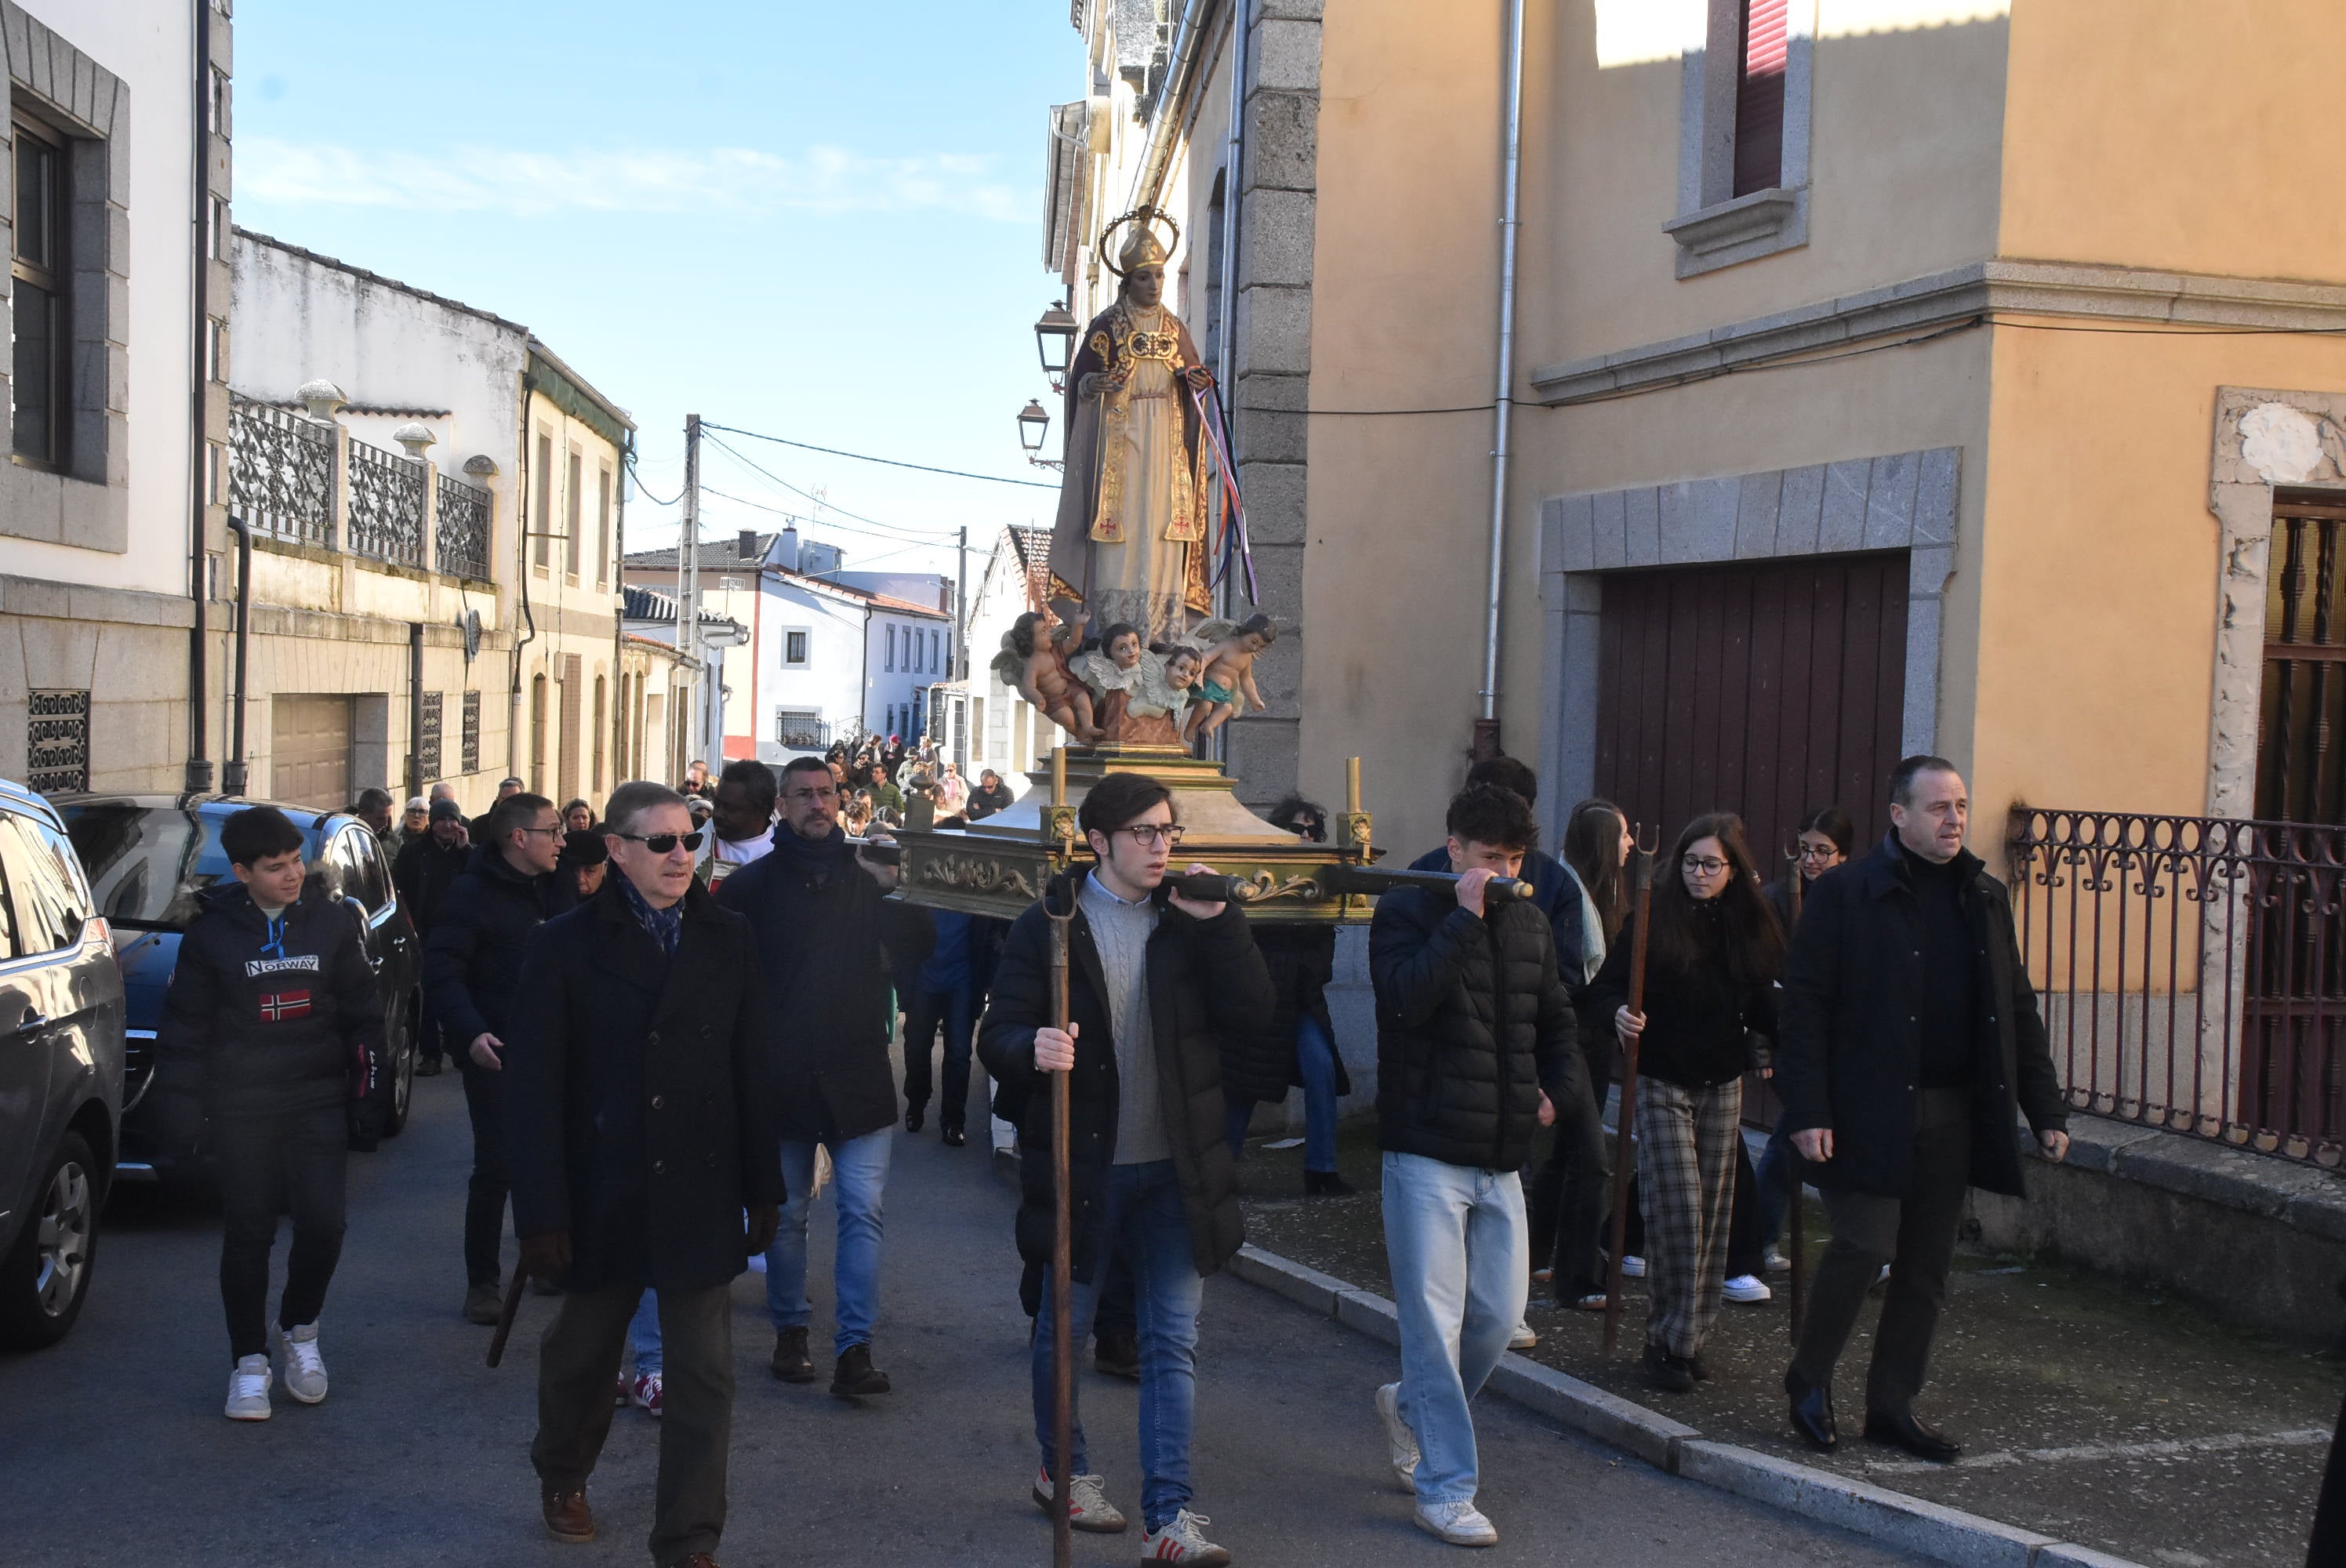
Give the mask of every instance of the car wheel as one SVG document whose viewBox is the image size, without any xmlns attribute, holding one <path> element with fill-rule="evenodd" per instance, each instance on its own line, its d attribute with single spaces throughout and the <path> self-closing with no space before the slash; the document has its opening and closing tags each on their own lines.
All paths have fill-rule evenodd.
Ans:
<svg viewBox="0 0 2346 1568">
<path fill-rule="evenodd" d="M 401 1026 L 386 1032 L 391 1047 L 393 1084 L 392 1102 L 384 1120 L 382 1135 L 388 1137 L 399 1135 L 407 1123 L 411 1105 L 418 1031 L 416 1027 L 417 1005 L 411 997 Z"/>
<path fill-rule="evenodd" d="M 95 1259 L 97 1216 L 102 1196 L 96 1163 L 87 1142 L 78 1133 L 67 1132 L 48 1162 L 27 1220 L 13 1249 L 0 1264 L 0 1344 L 17 1349 L 37 1349 L 56 1343 L 69 1331 L 85 1300 Z"/>
</svg>

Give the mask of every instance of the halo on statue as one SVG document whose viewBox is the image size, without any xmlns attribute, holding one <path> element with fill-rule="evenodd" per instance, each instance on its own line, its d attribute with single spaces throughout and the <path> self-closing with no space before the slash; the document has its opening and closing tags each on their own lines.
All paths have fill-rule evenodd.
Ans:
<svg viewBox="0 0 2346 1568">
<path fill-rule="evenodd" d="M 1148 229 L 1159 223 L 1171 230 L 1171 239 L 1163 243 L 1163 254 L 1168 257 L 1178 248 L 1180 237 L 1179 226 L 1170 214 L 1152 205 L 1143 205 L 1113 219 L 1101 233 L 1097 252 L 1103 264 L 1113 274 L 1120 279 L 1126 277 L 1128 269 L 1117 265 L 1110 239 L 1120 228 L 1132 224 L 1137 224 Z"/>
</svg>

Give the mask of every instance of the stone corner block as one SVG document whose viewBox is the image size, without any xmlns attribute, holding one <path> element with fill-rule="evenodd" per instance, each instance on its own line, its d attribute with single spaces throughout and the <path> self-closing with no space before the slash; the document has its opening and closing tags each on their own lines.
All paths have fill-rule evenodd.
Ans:
<svg viewBox="0 0 2346 1568">
<path fill-rule="evenodd" d="M 1503 1358 L 1491 1380 L 1491 1387 L 1509 1399 L 1575 1430 L 1631 1453 L 1665 1471 L 1675 1471 L 1678 1445 L 1702 1437 L 1695 1429 L 1522 1356 L 1511 1353 Z"/>
</svg>

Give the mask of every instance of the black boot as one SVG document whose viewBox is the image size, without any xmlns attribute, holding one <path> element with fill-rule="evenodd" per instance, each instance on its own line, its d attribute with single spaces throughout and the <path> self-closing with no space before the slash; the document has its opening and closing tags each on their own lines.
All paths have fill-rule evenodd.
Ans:
<svg viewBox="0 0 2346 1568">
<path fill-rule="evenodd" d="M 830 1391 L 835 1398 L 854 1398 L 891 1392 L 891 1383 L 886 1375 L 873 1366 L 869 1344 L 859 1343 L 850 1346 L 838 1359 Z"/>
<path fill-rule="evenodd" d="M 908 1106 L 904 1118 L 904 1126 L 908 1134 L 918 1134 L 923 1128 L 924 1118 L 924 1106 L 917 1104 Z"/>
<path fill-rule="evenodd" d="M 808 1349 L 809 1331 L 804 1326 L 779 1330 L 770 1363 L 773 1377 L 788 1382 L 803 1384 L 813 1381 L 817 1375 L 811 1363 Z"/>
<path fill-rule="evenodd" d="M 1136 1329 L 1128 1326 L 1111 1326 L 1096 1330 L 1094 1344 L 1094 1368 L 1103 1374 L 1136 1380 L 1139 1378 L 1138 1349 Z"/>
<path fill-rule="evenodd" d="M 1810 1446 L 1821 1451 L 1832 1451 L 1838 1447 L 1838 1431 L 1829 1386 L 1810 1386 L 1796 1373 L 1788 1371 L 1783 1384 L 1790 1400 L 1790 1422 Z"/>
<path fill-rule="evenodd" d="M 1869 1441 L 1903 1450 L 1920 1459 L 1935 1463 L 1951 1463 L 1962 1453 L 1961 1444 L 1909 1414 L 1895 1416 L 1869 1410 L 1862 1433 Z"/>
<path fill-rule="evenodd" d="M 1304 1173 L 1304 1191 L 1306 1196 L 1351 1196 L 1357 1190 L 1333 1171 L 1315 1171 L 1307 1169 Z"/>
<path fill-rule="evenodd" d="M 1644 1366 L 1649 1380 L 1655 1386 L 1666 1391 L 1685 1392 L 1692 1389 L 1696 1380 L 1688 1359 L 1668 1353 L 1657 1345 L 1647 1344 L 1644 1355 Z"/>
</svg>

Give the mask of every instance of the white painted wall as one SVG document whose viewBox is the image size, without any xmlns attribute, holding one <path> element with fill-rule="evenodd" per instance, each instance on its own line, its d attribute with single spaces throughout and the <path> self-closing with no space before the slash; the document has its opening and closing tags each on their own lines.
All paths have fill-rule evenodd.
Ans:
<svg viewBox="0 0 2346 1568">
<path fill-rule="evenodd" d="M 874 606 L 872 610 L 866 657 L 862 716 L 865 728 L 883 735 L 891 731 L 887 717 L 891 704 L 897 706 L 898 718 L 892 730 L 911 741 L 918 728 L 918 720 L 908 723 L 903 713 L 927 687 L 947 678 L 944 652 L 953 634 L 952 622 L 944 616 L 917 615 Z M 891 632 L 895 638 L 891 657 Z"/>
<path fill-rule="evenodd" d="M 780 710 L 811 711 L 833 727 L 835 738 L 860 718 L 865 609 L 863 603 L 788 578 L 768 575 L 760 627 L 757 753 L 760 759 L 779 763 L 801 753 L 776 743 L 776 717 Z M 795 667 L 786 660 L 789 632 L 805 632 L 807 661 Z"/>
</svg>

